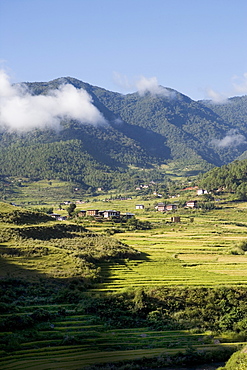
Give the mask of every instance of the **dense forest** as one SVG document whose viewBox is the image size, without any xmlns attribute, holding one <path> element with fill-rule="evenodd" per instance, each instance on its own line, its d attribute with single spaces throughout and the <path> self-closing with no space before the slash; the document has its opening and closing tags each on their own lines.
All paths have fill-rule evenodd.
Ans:
<svg viewBox="0 0 247 370">
<path fill-rule="evenodd" d="M 200 182 L 201 186 L 209 191 L 214 192 L 221 190 L 225 190 L 229 192 L 235 192 L 239 200 L 247 200 L 247 160 L 238 160 L 229 164 L 220 167 L 216 167 L 211 170 L 205 174 L 203 176 Z"/>
<path fill-rule="evenodd" d="M 104 118 L 106 125 L 96 125 L 86 122 L 82 124 L 77 120 L 73 120 L 66 116 L 61 119 L 59 130 L 34 128 L 30 131 L 16 133 L 12 131 L 1 130 L 0 139 L 0 172 L 1 178 L 12 177 L 26 178 L 34 181 L 44 179 L 59 179 L 76 183 L 86 189 L 90 187 L 104 187 L 108 189 L 118 188 L 120 184 L 126 189 L 129 185 L 129 179 L 134 179 L 131 184 L 138 185 L 143 169 L 149 170 L 150 175 L 145 174 L 147 180 L 152 181 L 163 176 L 162 165 L 176 162 L 179 167 L 194 166 L 195 173 L 204 172 L 215 166 L 225 165 L 241 156 L 247 150 L 245 122 L 246 102 L 245 97 L 234 98 L 224 105 L 214 105 L 209 102 L 197 102 L 174 90 L 168 89 L 169 95 L 155 95 L 148 92 L 142 96 L 137 93 L 124 95 L 106 90 L 69 77 L 43 83 L 29 83 L 25 85 L 33 96 L 44 96 L 69 83 L 77 89 L 84 89 L 91 97 L 93 104 Z"/>
</svg>

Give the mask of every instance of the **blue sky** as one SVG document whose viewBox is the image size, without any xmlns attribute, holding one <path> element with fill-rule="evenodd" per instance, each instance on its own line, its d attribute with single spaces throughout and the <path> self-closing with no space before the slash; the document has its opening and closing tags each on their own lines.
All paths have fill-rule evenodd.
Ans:
<svg viewBox="0 0 247 370">
<path fill-rule="evenodd" d="M 84 0 L 0 0 L 0 65 L 11 77 L 11 82 L 47 81 L 60 77 L 70 76 L 107 89 L 124 93 L 136 91 L 137 82 L 141 78 L 155 78 L 160 85 L 176 89 L 196 100 L 209 97 L 218 99 L 222 97 L 247 94 L 247 0 Z"/>
</svg>

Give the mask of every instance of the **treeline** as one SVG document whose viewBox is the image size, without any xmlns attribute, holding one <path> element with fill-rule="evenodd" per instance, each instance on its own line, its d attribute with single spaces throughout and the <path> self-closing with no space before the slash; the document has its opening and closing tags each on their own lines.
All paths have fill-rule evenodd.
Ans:
<svg viewBox="0 0 247 370">
<path fill-rule="evenodd" d="M 214 192 L 218 190 L 225 190 L 236 193 L 237 198 L 241 200 L 247 200 L 247 160 L 243 160 L 241 161 L 235 161 L 227 165 L 220 167 L 216 167 L 211 170 L 202 176 L 202 178 L 200 181 L 200 186 L 210 191 Z"/>
<path fill-rule="evenodd" d="M 25 178 L 31 181 L 36 181 L 46 179 L 56 179 L 76 183 L 86 190 L 90 188 L 95 189 L 102 187 L 106 190 L 113 189 L 128 190 L 146 181 L 161 179 L 163 175 L 157 170 L 151 168 L 156 160 L 146 155 L 141 148 L 131 141 L 121 145 L 112 136 L 112 130 L 110 129 L 100 138 L 96 139 L 96 135 L 93 139 L 84 133 L 88 128 L 78 128 L 78 134 L 67 133 L 65 129 L 60 136 L 77 136 L 79 139 L 70 139 L 62 140 L 50 142 L 43 142 L 45 134 L 30 134 L 25 137 L 16 139 L 16 142 L 0 143 L 0 174 L 3 180 L 12 177 L 19 179 Z M 149 166 L 148 171 L 140 171 L 140 169 L 128 169 L 130 164 L 137 166 Z M 50 133 L 50 137 L 57 140 L 59 139 L 54 133 Z M 74 130 L 70 127 L 67 131 Z"/>
</svg>

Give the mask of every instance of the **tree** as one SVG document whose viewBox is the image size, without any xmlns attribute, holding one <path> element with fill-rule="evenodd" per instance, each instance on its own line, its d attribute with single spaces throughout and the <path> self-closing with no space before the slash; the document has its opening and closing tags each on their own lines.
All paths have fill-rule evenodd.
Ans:
<svg viewBox="0 0 247 370">
<path fill-rule="evenodd" d="M 71 217 L 73 214 L 75 210 L 76 206 L 76 204 L 72 203 L 71 203 L 67 209 L 68 215 Z"/>
</svg>

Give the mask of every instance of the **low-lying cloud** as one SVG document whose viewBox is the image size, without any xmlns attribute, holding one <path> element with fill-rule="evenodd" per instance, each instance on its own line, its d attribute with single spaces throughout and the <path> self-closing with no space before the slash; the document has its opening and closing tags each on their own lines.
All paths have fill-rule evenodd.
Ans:
<svg viewBox="0 0 247 370">
<path fill-rule="evenodd" d="M 220 93 L 216 91 L 211 88 L 207 88 L 209 89 L 206 89 L 206 94 L 209 99 L 214 103 L 218 104 L 222 103 L 226 103 L 228 98 L 225 94 Z"/>
<path fill-rule="evenodd" d="M 127 76 L 119 74 L 120 73 L 115 72 L 114 75 L 114 80 L 116 84 L 125 90 L 137 90 L 140 96 L 144 96 L 147 92 L 154 96 L 159 95 L 168 97 L 174 95 L 171 91 L 166 88 L 159 85 L 158 82 L 157 78 L 155 77 L 148 78 L 144 76 L 140 76 L 139 78 L 135 79 L 135 81 L 131 82 L 130 81 Z"/>
<path fill-rule="evenodd" d="M 247 73 L 244 73 L 242 77 L 236 76 L 233 77 L 233 85 L 234 89 L 237 94 L 247 94 Z"/>
<path fill-rule="evenodd" d="M 168 96 L 170 95 L 170 91 L 167 89 L 159 85 L 156 77 L 147 78 L 143 76 L 141 76 L 139 80 L 136 83 L 136 85 L 138 92 L 141 96 L 146 95 L 144 94 L 148 92 L 152 95 L 157 95 Z"/>
<path fill-rule="evenodd" d="M 231 147 L 236 147 L 247 142 L 245 136 L 239 133 L 238 130 L 232 129 L 227 134 L 223 139 L 213 139 L 212 142 L 215 146 L 222 148 Z"/>
<path fill-rule="evenodd" d="M 234 75 L 231 80 L 231 84 L 229 90 L 228 88 L 228 92 L 220 93 L 210 88 L 205 89 L 205 93 L 206 97 L 210 99 L 212 103 L 218 104 L 223 103 L 229 102 L 228 98 L 231 96 L 239 95 L 243 95 L 247 94 L 247 73 L 245 73 L 241 76 Z"/>
<path fill-rule="evenodd" d="M 28 90 L 26 84 L 18 85 L 11 85 L 8 75 L 2 70 L 0 73 L 0 130 L 26 132 L 36 128 L 42 129 L 45 128 L 50 128 L 58 130 L 62 119 L 73 119 L 78 121 L 83 124 L 106 124 L 105 118 L 93 104 L 92 98 L 84 89 L 77 89 L 71 84 L 61 85 L 60 89 L 52 90 L 46 95 L 32 95 Z"/>
</svg>

